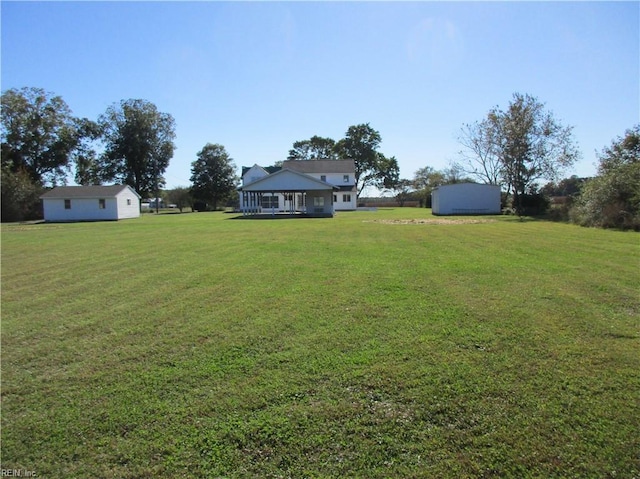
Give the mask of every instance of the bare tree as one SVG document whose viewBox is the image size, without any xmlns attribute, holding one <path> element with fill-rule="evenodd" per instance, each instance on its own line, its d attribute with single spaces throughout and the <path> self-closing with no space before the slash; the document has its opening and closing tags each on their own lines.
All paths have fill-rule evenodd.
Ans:
<svg viewBox="0 0 640 479">
<path fill-rule="evenodd" d="M 502 165 L 497 144 L 497 131 L 495 126 L 488 118 L 482 121 L 463 125 L 458 136 L 458 141 L 464 147 L 459 153 L 462 162 L 454 164 L 465 174 L 469 175 L 483 183 L 490 184 L 500 184 L 501 177 Z"/>
</svg>

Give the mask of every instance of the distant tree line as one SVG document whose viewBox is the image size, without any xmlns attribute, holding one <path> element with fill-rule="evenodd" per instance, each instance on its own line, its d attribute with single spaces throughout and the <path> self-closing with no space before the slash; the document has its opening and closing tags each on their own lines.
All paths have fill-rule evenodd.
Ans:
<svg viewBox="0 0 640 479">
<path fill-rule="evenodd" d="M 350 126 L 340 141 L 318 136 L 295 142 L 287 157 L 291 160 L 329 160 L 350 159 L 354 160 L 357 197 L 370 187 L 393 192 L 400 205 L 412 199 L 429 208 L 432 189 L 444 184 L 468 181 L 502 185 L 505 205 L 519 214 L 544 211 L 551 196 L 570 198 L 564 205 L 566 218 L 582 225 L 640 230 L 640 126 L 636 125 L 600 153 L 598 175 L 593 179 L 559 178 L 581 157 L 570 127 L 564 126 L 534 96 L 515 93 L 506 110 L 495 107 L 480 121 L 463 125 L 457 138 L 462 147 L 458 160 L 442 171 L 426 166 L 416 171 L 412 179 L 400 179 L 397 159 L 380 153 L 381 135 L 367 123 Z M 207 209 L 237 203 L 238 178 L 233 160 L 221 144 L 207 143 L 197 154 L 191 165 L 191 186 L 164 191 L 164 175 L 175 150 L 175 121 L 171 115 L 159 111 L 153 103 L 140 99 L 123 100 L 110 106 L 96 121 L 74 117 L 62 98 L 38 88 L 7 89 L 0 97 L 1 185 L 2 221 L 17 221 L 37 218 L 41 216 L 39 195 L 47 188 L 66 183 L 73 171 L 76 184 L 87 185 L 113 183 L 128 184 L 144 197 L 165 198 L 180 209 L 198 204 Z M 541 179 L 549 182 L 540 188 Z"/>
</svg>

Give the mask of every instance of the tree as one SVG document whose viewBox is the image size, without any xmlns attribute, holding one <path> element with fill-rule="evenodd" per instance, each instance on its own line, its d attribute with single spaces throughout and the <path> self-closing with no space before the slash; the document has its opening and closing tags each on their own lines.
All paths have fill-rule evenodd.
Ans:
<svg viewBox="0 0 640 479">
<path fill-rule="evenodd" d="M 579 195 L 584 184 L 587 179 L 572 175 L 571 177 L 562 179 L 558 182 L 550 182 L 546 184 L 541 188 L 540 193 L 550 197 L 574 197 Z"/>
<path fill-rule="evenodd" d="M 462 153 L 467 162 L 465 171 L 488 183 L 497 182 L 505 186 L 508 192 L 513 192 L 513 204 L 518 213 L 522 213 L 521 197 L 535 189 L 535 184 L 539 179 L 555 180 L 579 158 L 580 154 L 575 144 L 572 134 L 572 127 L 565 127 L 549 112 L 545 110 L 545 105 L 532 96 L 515 93 L 506 112 L 494 107 L 482 122 L 464 126 L 459 139 L 466 150 Z"/>
<path fill-rule="evenodd" d="M 463 150 L 459 152 L 462 162 L 454 165 L 463 173 L 469 175 L 483 183 L 496 185 L 500 184 L 502 164 L 498 150 L 497 131 L 494 124 L 487 119 L 476 123 L 463 125 L 458 136 L 458 142 L 463 146 Z"/>
<path fill-rule="evenodd" d="M 399 177 L 399 166 L 395 157 L 386 158 L 382 153 L 378 153 L 377 174 L 372 183 L 372 185 L 379 189 L 394 189 L 400 180 Z"/>
<path fill-rule="evenodd" d="M 223 146 L 218 144 L 207 143 L 204 147 L 197 155 L 198 159 L 192 162 L 191 174 L 191 181 L 193 184 L 191 191 L 194 199 L 203 201 L 212 204 L 214 211 L 217 207 L 218 203 L 224 201 L 230 197 L 234 191 L 237 184 L 237 178 L 235 172 L 235 165 Z"/>
<path fill-rule="evenodd" d="M 624 137 L 613 141 L 611 146 L 603 150 L 599 156 L 598 176 L 586 182 L 576 203 L 571 212 L 571 217 L 574 222 L 586 226 L 593 226 L 640 230 L 640 124 L 626 131 Z"/>
<path fill-rule="evenodd" d="M 167 191 L 166 196 L 167 201 L 171 204 L 175 204 L 178 209 L 182 213 L 183 208 L 191 204 L 192 199 L 190 189 L 186 187 L 177 187 Z"/>
<path fill-rule="evenodd" d="M 334 160 L 338 158 L 335 149 L 336 142 L 330 138 L 325 138 L 317 136 L 314 136 L 309 140 L 298 141 L 293 144 L 293 149 L 289 150 L 288 160 L 322 160 L 326 159 L 330 160 Z"/>
<path fill-rule="evenodd" d="M 357 196 L 358 198 L 366 186 L 371 186 L 379 188 L 385 187 L 390 188 L 399 177 L 399 168 L 395 157 L 387 158 L 377 151 L 381 141 L 381 135 L 367 123 L 349 127 L 344 138 L 336 144 L 335 150 L 340 159 L 354 159 Z"/>
<path fill-rule="evenodd" d="M 98 123 L 84 118 L 75 120 L 76 127 L 77 143 L 72 156 L 74 162 L 76 166 L 75 181 L 80 185 L 101 185 L 101 179 L 100 164 L 98 155 L 94 147 L 94 143 L 101 139 L 103 131 Z"/>
<path fill-rule="evenodd" d="M 434 169 L 433 167 L 427 166 L 417 170 L 414 174 L 413 184 L 415 189 L 418 193 L 421 203 L 426 207 L 430 207 L 431 203 L 431 194 L 434 188 L 443 184 L 445 184 L 445 177 L 443 173 Z"/>
<path fill-rule="evenodd" d="M 572 127 L 564 127 L 553 117 L 552 113 L 545 110 L 543 104 L 533 97 L 516 93 L 506 112 L 494 108 L 488 115 L 490 128 L 495 130 L 495 142 L 501 164 L 501 176 L 508 189 L 513 191 L 513 205 L 519 215 L 522 211 L 521 199 L 534 185 L 537 180 L 542 179 L 555 180 L 567 168 L 574 164 L 580 155 L 572 136 Z"/>
<path fill-rule="evenodd" d="M 131 99 L 112 105 L 99 119 L 99 123 L 104 132 L 105 150 L 100 159 L 100 179 L 105 182 L 116 181 L 133 187 L 140 195 L 158 197 L 160 188 L 164 183 L 163 175 L 175 150 L 175 122 L 171 114 L 159 112 L 156 106 L 149 101 L 138 99 Z"/>
<path fill-rule="evenodd" d="M 406 179 L 399 179 L 393 189 L 396 193 L 395 197 L 401 207 L 403 207 L 405 202 L 411 197 L 412 192 L 414 184 L 412 180 Z"/>
<path fill-rule="evenodd" d="M 462 166 L 454 162 L 449 165 L 449 167 L 445 168 L 442 172 L 444 184 L 467 183 L 476 183 L 475 179 L 465 176 L 467 174 L 462 167 Z"/>
<path fill-rule="evenodd" d="M 70 164 L 70 156 L 77 144 L 78 136 L 70 109 L 61 97 L 46 92 L 42 89 L 26 87 L 21 89 L 9 89 L 0 96 L 1 112 L 0 136 L 2 145 L 2 166 L 15 173 L 22 171 L 29 175 L 33 182 L 40 185 L 64 183 Z"/>
<path fill-rule="evenodd" d="M 0 191 L 1 221 L 5 222 L 22 221 L 42 218 L 42 213 L 41 202 L 39 197 L 44 191 L 43 187 L 33 180 L 30 175 L 23 169 L 17 171 L 13 171 L 8 167 L 2 167 L 0 178 Z"/>
</svg>

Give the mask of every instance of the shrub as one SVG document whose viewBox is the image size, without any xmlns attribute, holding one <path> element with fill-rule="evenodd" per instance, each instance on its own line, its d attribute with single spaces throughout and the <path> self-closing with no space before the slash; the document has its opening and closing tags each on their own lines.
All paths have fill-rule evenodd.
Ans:
<svg viewBox="0 0 640 479">
<path fill-rule="evenodd" d="M 613 142 L 612 146 L 604 149 L 600 156 L 599 175 L 595 178 L 587 182 L 574 206 L 570 212 L 570 217 L 573 222 L 585 226 L 594 226 L 606 228 L 614 228 L 640 230 L 640 125 L 636 125 L 633 129 L 627 131 L 625 137 Z"/>
<path fill-rule="evenodd" d="M 2 168 L 0 192 L 1 190 L 1 222 L 12 222 L 41 219 L 43 218 L 42 205 L 39 196 L 43 193 L 43 189 L 39 185 L 35 184 L 27 172 L 20 170 L 16 172 L 12 171 L 8 168 Z"/>
</svg>

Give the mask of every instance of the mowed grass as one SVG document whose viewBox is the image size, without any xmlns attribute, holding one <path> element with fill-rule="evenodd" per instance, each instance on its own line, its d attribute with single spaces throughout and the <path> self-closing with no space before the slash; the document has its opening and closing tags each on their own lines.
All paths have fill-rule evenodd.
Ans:
<svg viewBox="0 0 640 479">
<path fill-rule="evenodd" d="M 342 213 L 333 219 L 245 220 L 221 213 L 149 216 L 115 223 L 3 225 L 2 237 L 2 468 L 34 471 L 42 478 L 256 477 L 467 478 L 487 477 L 544 478 L 631 478 L 640 476 L 640 239 L 639 235 L 508 217 L 492 217 L 490 222 L 437 224 L 400 221 L 433 218 L 428 209 L 403 209 Z"/>
</svg>

